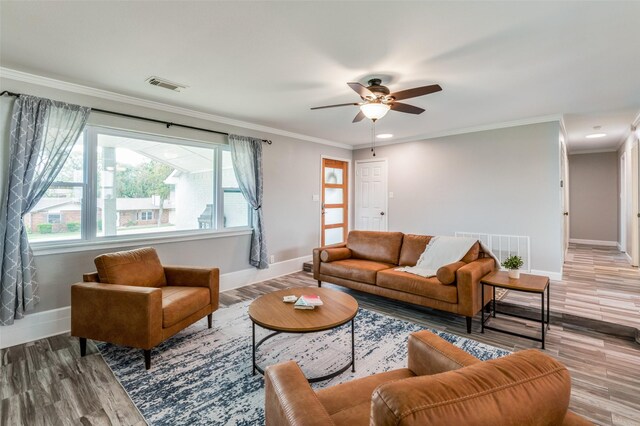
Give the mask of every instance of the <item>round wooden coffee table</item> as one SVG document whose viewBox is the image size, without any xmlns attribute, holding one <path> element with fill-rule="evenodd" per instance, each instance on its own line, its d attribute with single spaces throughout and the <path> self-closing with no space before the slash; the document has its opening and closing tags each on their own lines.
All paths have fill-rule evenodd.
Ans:
<svg viewBox="0 0 640 426">
<path fill-rule="evenodd" d="M 263 375 L 265 370 L 256 363 L 256 352 L 260 345 L 272 337 L 281 333 L 308 333 L 329 330 L 351 322 L 351 359 L 349 363 L 336 371 L 320 377 L 308 378 L 308 382 L 317 382 L 327 380 L 341 374 L 350 367 L 355 371 L 355 352 L 354 319 L 357 313 L 358 305 L 357 301 L 348 294 L 338 291 L 324 288 L 308 287 L 300 287 L 276 291 L 262 296 L 252 302 L 248 310 L 249 316 L 252 321 L 252 345 L 253 375 L 257 371 Z M 283 296 L 294 295 L 298 297 L 302 295 L 318 295 L 324 304 L 312 310 L 294 309 L 293 303 L 283 303 Z M 274 331 L 256 343 L 256 324 L 263 328 Z"/>
</svg>

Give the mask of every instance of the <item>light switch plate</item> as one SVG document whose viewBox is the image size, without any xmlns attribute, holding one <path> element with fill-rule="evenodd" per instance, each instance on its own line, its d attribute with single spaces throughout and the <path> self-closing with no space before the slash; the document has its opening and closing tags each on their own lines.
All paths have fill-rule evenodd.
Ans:
<svg viewBox="0 0 640 426">
<path fill-rule="evenodd" d="M 394 193 L 393 192 L 389 192 L 389 198 L 394 198 Z"/>
<path fill-rule="evenodd" d="M 313 194 L 312 197 L 312 201 L 317 201 L 315 202 L 319 201 L 319 194 Z"/>
</svg>

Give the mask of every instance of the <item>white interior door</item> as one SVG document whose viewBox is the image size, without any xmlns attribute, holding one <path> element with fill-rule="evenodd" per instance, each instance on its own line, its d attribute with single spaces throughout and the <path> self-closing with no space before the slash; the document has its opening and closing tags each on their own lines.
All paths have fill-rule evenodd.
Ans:
<svg viewBox="0 0 640 426">
<path fill-rule="evenodd" d="M 384 158 L 383 160 L 365 161 L 360 161 L 356 162 L 355 221 L 355 229 L 361 230 L 382 231 L 387 231 L 388 227 L 387 194 L 387 162 Z"/>
</svg>

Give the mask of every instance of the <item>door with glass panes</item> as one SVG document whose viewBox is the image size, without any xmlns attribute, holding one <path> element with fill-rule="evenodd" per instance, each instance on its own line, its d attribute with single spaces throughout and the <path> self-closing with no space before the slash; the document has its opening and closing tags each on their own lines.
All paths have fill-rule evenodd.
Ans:
<svg viewBox="0 0 640 426">
<path fill-rule="evenodd" d="M 321 245 L 337 244 L 346 241 L 348 229 L 348 163 L 344 161 L 322 158 L 322 198 L 321 231 Z"/>
</svg>

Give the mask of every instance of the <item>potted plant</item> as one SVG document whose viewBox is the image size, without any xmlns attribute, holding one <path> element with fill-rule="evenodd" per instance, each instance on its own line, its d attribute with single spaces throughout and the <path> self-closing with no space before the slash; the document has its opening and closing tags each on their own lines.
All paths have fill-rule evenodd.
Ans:
<svg viewBox="0 0 640 426">
<path fill-rule="evenodd" d="M 507 258 L 503 261 L 501 265 L 508 270 L 508 274 L 509 278 L 516 279 L 520 278 L 520 273 L 519 268 L 521 268 L 524 263 L 521 257 L 516 255 L 512 255 Z"/>
</svg>

